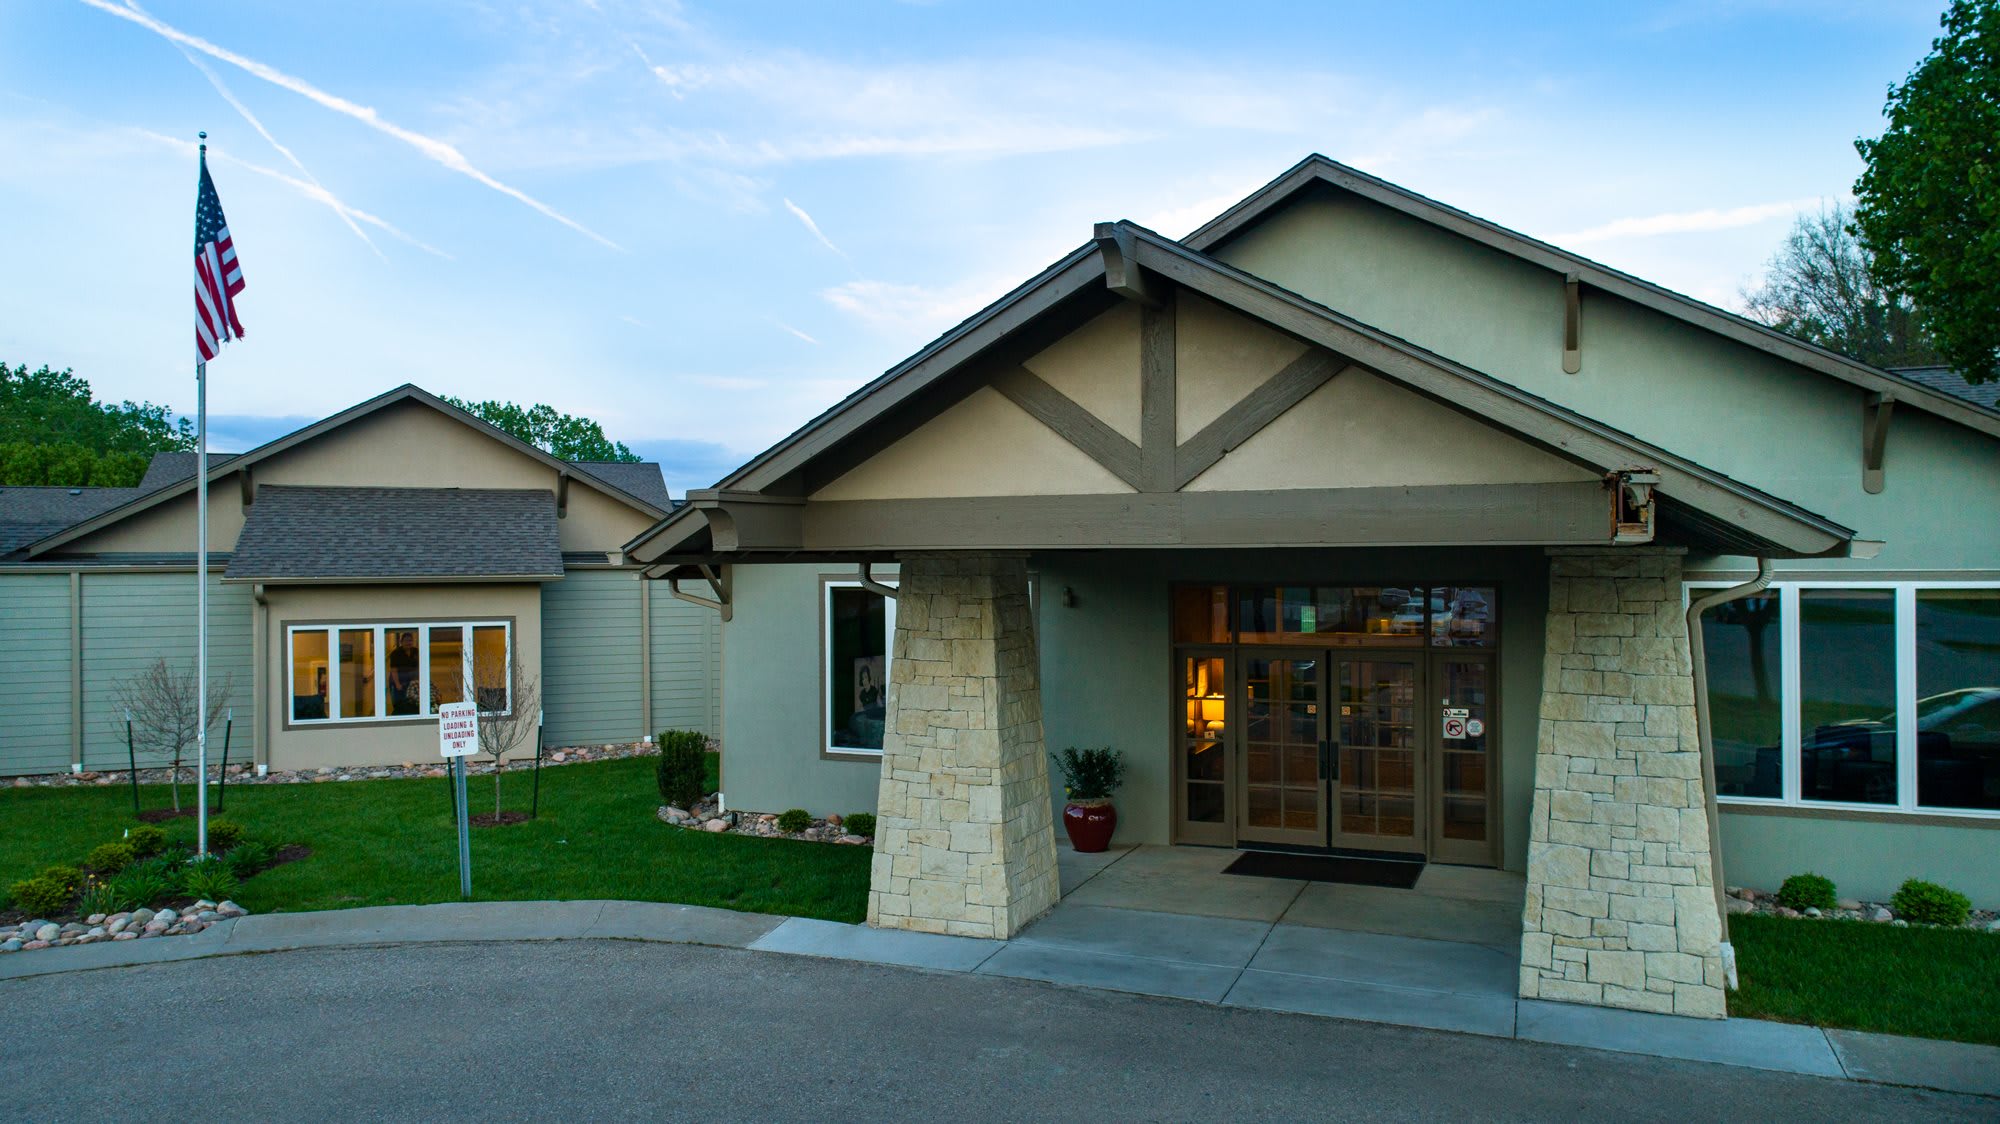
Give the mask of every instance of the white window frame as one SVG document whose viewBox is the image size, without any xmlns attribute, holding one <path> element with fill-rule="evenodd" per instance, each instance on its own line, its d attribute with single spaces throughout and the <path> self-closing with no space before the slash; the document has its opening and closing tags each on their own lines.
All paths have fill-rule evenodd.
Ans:
<svg viewBox="0 0 2000 1124">
<path fill-rule="evenodd" d="M 1720 804 L 1975 819 L 2000 819 L 2000 810 L 1937 807 L 1918 804 L 1917 653 L 1917 596 L 1919 591 L 1965 589 L 2000 590 L 2000 581 L 1886 581 L 1830 577 L 1773 581 L 1769 588 L 1780 597 L 1780 685 L 1782 798 L 1717 794 Z M 1800 644 L 1801 589 L 1862 590 L 1891 590 L 1894 595 L 1897 803 L 1885 804 L 1809 800 L 1802 797 L 1802 756 Z M 1685 609 L 1700 592 L 1731 588 L 1740 582 L 1698 579 L 1684 583 L 1682 605 Z"/>
<path fill-rule="evenodd" d="M 881 757 L 885 751 L 880 748 L 838 746 L 833 743 L 833 699 L 831 687 L 833 660 L 834 630 L 832 626 L 833 589 L 866 589 L 858 579 L 827 578 L 821 581 L 820 608 L 820 628 L 822 644 L 819 673 L 821 748 L 824 754 L 831 756 Z M 884 597 L 884 691 L 888 690 L 892 675 L 894 658 L 893 647 L 896 630 L 897 597 Z M 896 579 L 877 579 L 878 583 L 893 589 L 900 588 Z"/>
<path fill-rule="evenodd" d="M 501 619 L 468 619 L 455 621 L 349 622 L 286 624 L 284 652 L 286 695 L 284 702 L 285 725 L 302 727 L 435 721 L 438 715 L 431 701 L 430 629 L 458 627 L 466 631 L 462 651 L 462 682 L 473 684 L 473 629 L 499 627 L 505 636 L 504 665 L 510 669 L 514 658 L 512 621 Z M 341 717 L 339 634 L 345 631 L 367 631 L 373 633 L 373 713 L 367 716 Z M 419 673 L 421 712 L 413 715 L 389 715 L 386 708 L 387 635 L 404 630 L 418 633 Z M 327 717 L 303 720 L 294 716 L 294 700 L 299 697 L 296 681 L 295 635 L 302 633 L 319 633 L 327 637 L 328 661 Z M 481 711 L 500 718 L 511 714 L 511 675 L 509 671 L 507 708 L 499 711 Z"/>
</svg>

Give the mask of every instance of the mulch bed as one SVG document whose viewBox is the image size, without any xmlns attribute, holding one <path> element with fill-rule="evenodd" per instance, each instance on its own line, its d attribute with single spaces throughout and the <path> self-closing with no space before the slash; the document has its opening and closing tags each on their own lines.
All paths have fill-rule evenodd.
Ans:
<svg viewBox="0 0 2000 1124">
<path fill-rule="evenodd" d="M 137 819 L 144 823 L 160 823 L 179 818 L 191 818 L 195 816 L 195 811 L 191 808 L 177 809 L 167 808 L 143 810 L 137 814 Z"/>
<path fill-rule="evenodd" d="M 497 817 L 489 812 L 470 816 L 469 823 L 475 827 L 490 827 L 527 822 L 531 818 L 528 813 L 510 810 L 499 813 Z"/>
</svg>

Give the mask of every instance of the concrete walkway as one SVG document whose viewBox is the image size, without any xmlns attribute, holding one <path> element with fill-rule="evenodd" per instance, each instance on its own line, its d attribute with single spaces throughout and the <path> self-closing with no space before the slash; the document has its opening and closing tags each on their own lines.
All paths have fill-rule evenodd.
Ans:
<svg viewBox="0 0 2000 1124">
<path fill-rule="evenodd" d="M 105 943 L 0 956 L 0 981 L 49 974 L 223 956 L 316 948 L 435 943 L 616 940 L 702 945 L 1033 980 L 1236 1007 L 1283 1011 L 2000 1097 L 2000 1048 L 1739 1019 L 1707 1021 L 1515 999 L 1513 956 L 1478 940 L 1448 940 L 1326 927 L 1288 918 L 1309 890 L 1292 884 L 1288 902 L 1269 887 L 1218 885 L 1223 901 L 1242 914 L 1250 901 L 1265 901 L 1254 916 L 1218 916 L 1094 904 L 1164 875 L 1145 852 L 1079 857 L 1064 851 L 1065 903 L 1011 942 L 949 937 L 682 905 L 617 901 L 465 903 L 252 916 L 220 923 L 193 937 Z M 1128 860 L 1135 865 L 1091 894 L 1087 885 Z M 1164 862 L 1197 862 L 1171 853 Z M 1185 900 L 1214 903 L 1197 892 Z"/>
</svg>

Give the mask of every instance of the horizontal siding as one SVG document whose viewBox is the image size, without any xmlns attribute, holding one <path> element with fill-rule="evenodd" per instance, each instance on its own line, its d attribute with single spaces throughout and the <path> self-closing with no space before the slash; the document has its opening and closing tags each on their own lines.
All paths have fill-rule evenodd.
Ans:
<svg viewBox="0 0 2000 1124">
<path fill-rule="evenodd" d="M 641 694 L 639 580 L 630 572 L 584 570 L 569 572 L 562 581 L 543 584 L 542 603 L 544 741 L 549 746 L 636 741 L 641 734 Z"/>
<path fill-rule="evenodd" d="M 0 576 L 0 668 L 0 775 L 64 771 L 71 763 L 71 691 L 70 580 L 67 574 L 18 574 Z"/>
<path fill-rule="evenodd" d="M 720 730 L 720 615 L 714 610 L 672 597 L 662 582 L 654 587 L 651 599 L 651 656 L 653 729 L 696 729 L 715 737 Z"/>
<path fill-rule="evenodd" d="M 196 657 L 195 587 L 193 573 L 175 574 L 85 574 L 82 579 L 84 723 L 84 764 L 87 769 L 124 768 L 128 756 L 119 688 L 163 657 L 177 670 L 192 668 Z M 228 706 L 234 710 L 231 759 L 252 761 L 255 695 L 253 668 L 253 602 L 248 585 L 225 585 L 211 576 L 209 596 L 209 663 L 211 692 L 229 687 Z M 219 724 L 210 734 L 212 754 L 220 761 L 223 731 Z M 141 764 L 163 764 L 164 756 L 141 753 Z"/>
</svg>

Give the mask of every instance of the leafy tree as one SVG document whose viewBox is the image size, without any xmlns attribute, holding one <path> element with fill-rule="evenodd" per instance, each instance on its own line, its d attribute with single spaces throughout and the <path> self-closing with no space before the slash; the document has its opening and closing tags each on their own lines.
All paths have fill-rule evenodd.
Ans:
<svg viewBox="0 0 2000 1124">
<path fill-rule="evenodd" d="M 1751 316 L 1786 333 L 1877 366 L 1918 366 L 1940 361 L 1910 298 L 1879 286 L 1871 272 L 1871 253 L 1856 235 L 1845 207 L 1838 205 L 1800 216 L 1768 265 L 1762 286 L 1743 295 Z"/>
<path fill-rule="evenodd" d="M 1858 139 L 1855 146 L 1869 167 L 1855 184 L 1857 230 L 1874 252 L 1872 273 L 1883 288 L 1910 294 L 1945 360 L 1971 382 L 2000 379 L 2000 0 L 1954 0 L 1940 20 L 1944 33 L 1902 85 L 1890 87 L 1885 113 L 1890 125 L 1877 140 Z"/>
<path fill-rule="evenodd" d="M 622 443 L 609 440 L 598 422 L 562 413 L 547 405 L 538 403 L 525 408 L 513 403 L 490 400 L 475 402 L 447 396 L 444 400 L 476 416 L 507 433 L 565 460 L 635 462 L 642 459 Z"/>
<path fill-rule="evenodd" d="M 12 367 L 0 361 L 0 485 L 130 486 L 138 483 L 153 452 L 194 448 L 192 425 L 185 419 L 173 419 L 167 406 L 127 401 L 117 404 L 94 401 L 89 383 L 68 369 L 56 371 L 45 365 L 31 372 L 24 364 Z"/>
</svg>

